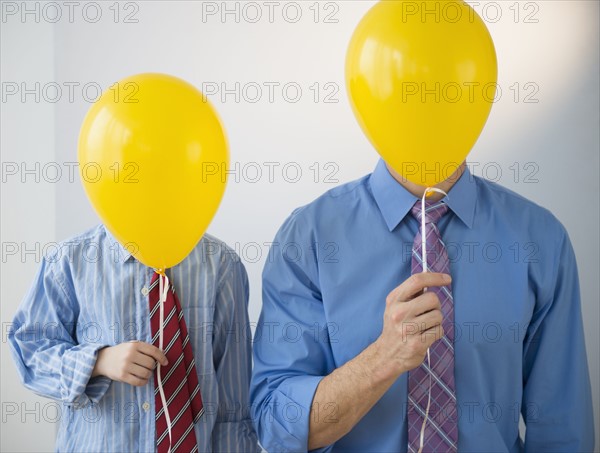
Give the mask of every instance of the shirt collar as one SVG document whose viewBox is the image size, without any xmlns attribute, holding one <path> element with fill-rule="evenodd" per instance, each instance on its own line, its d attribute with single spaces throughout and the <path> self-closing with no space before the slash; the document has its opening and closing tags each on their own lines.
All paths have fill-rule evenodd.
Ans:
<svg viewBox="0 0 600 453">
<path fill-rule="evenodd" d="M 380 159 L 374 171 L 370 177 L 370 183 L 375 200 L 382 214 L 390 232 L 394 230 L 409 212 L 418 199 L 401 185 L 389 172 L 384 161 Z M 467 166 L 461 177 L 453 186 L 449 192 L 448 196 L 443 199 L 448 206 L 461 220 L 468 228 L 472 228 L 476 201 L 476 184 Z"/>
<path fill-rule="evenodd" d="M 120 263 L 124 263 L 133 258 L 132 252 L 128 250 L 122 246 L 120 242 L 116 240 L 116 239 L 112 234 L 106 227 L 105 225 L 102 225 L 105 231 L 108 240 L 110 244 L 110 250 L 116 250 L 118 254 L 119 260 Z"/>
</svg>

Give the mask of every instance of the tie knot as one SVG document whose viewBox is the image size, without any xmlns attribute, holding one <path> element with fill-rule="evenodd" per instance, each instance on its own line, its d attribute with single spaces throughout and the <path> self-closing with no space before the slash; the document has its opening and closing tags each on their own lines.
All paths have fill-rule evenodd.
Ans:
<svg viewBox="0 0 600 453">
<path fill-rule="evenodd" d="M 425 201 L 425 223 L 436 223 L 448 210 L 448 205 L 442 201 L 432 202 Z M 412 215 L 416 218 L 418 222 L 421 222 L 422 210 L 422 203 L 419 199 L 414 205 L 411 210 Z"/>
</svg>

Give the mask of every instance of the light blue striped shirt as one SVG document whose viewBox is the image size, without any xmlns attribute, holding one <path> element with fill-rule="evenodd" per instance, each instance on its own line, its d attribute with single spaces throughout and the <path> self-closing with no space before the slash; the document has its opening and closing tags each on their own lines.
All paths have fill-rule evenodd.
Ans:
<svg viewBox="0 0 600 453">
<path fill-rule="evenodd" d="M 90 379 L 98 349 L 133 340 L 151 342 L 148 290 L 153 271 L 133 258 L 102 225 L 63 243 L 44 259 L 30 290 L 16 314 L 9 335 L 11 349 L 18 371 L 25 386 L 38 394 L 61 402 L 60 426 L 56 444 L 56 451 L 155 452 L 155 403 L 153 378 L 145 387 L 136 387 L 101 376 Z M 195 427 L 199 451 L 260 451 L 250 418 L 248 391 L 251 368 L 251 334 L 247 312 L 248 296 L 247 274 L 238 256 L 222 242 L 206 234 L 198 245 L 184 261 L 167 272 L 179 295 L 194 354 L 205 412 Z"/>
</svg>

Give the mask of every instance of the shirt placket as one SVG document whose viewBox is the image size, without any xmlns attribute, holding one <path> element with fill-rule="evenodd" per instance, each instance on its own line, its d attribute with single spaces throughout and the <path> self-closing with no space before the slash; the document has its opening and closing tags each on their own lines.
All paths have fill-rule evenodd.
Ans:
<svg viewBox="0 0 600 453">
<path fill-rule="evenodd" d="M 140 415 L 139 421 L 140 425 L 138 444 L 142 452 L 153 452 L 156 450 L 155 445 L 155 422 L 154 387 L 154 379 L 153 375 L 149 380 L 147 385 L 140 387 L 135 387 L 135 391 Z M 139 340 L 150 344 L 152 343 L 151 332 L 149 321 L 149 291 L 153 270 L 137 262 L 136 265 L 144 269 L 136 274 L 141 277 L 136 282 L 136 322 L 139 327 Z"/>
</svg>

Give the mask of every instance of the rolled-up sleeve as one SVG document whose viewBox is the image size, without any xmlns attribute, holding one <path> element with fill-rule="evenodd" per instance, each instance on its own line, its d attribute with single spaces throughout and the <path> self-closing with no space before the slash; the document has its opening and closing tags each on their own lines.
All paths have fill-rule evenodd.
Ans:
<svg viewBox="0 0 600 453">
<path fill-rule="evenodd" d="M 8 331 L 8 339 L 11 351 L 17 370 L 24 385 L 39 395 L 57 400 L 78 409 L 99 401 L 109 388 L 111 380 L 103 376 L 91 377 L 96 362 L 97 352 L 105 345 L 98 343 L 86 343 L 78 344 L 75 339 L 78 305 L 64 277 L 53 267 L 53 263 L 43 260 L 30 290 L 20 306 Z"/>
<path fill-rule="evenodd" d="M 299 225 L 294 214 L 284 224 L 273 242 L 263 273 L 263 305 L 254 340 L 254 370 L 251 387 L 252 414 L 261 445 L 268 451 L 307 451 L 311 405 L 318 383 L 334 368 L 327 327 L 327 322 L 318 285 L 317 268 L 314 241 L 306 225 Z"/>
</svg>

